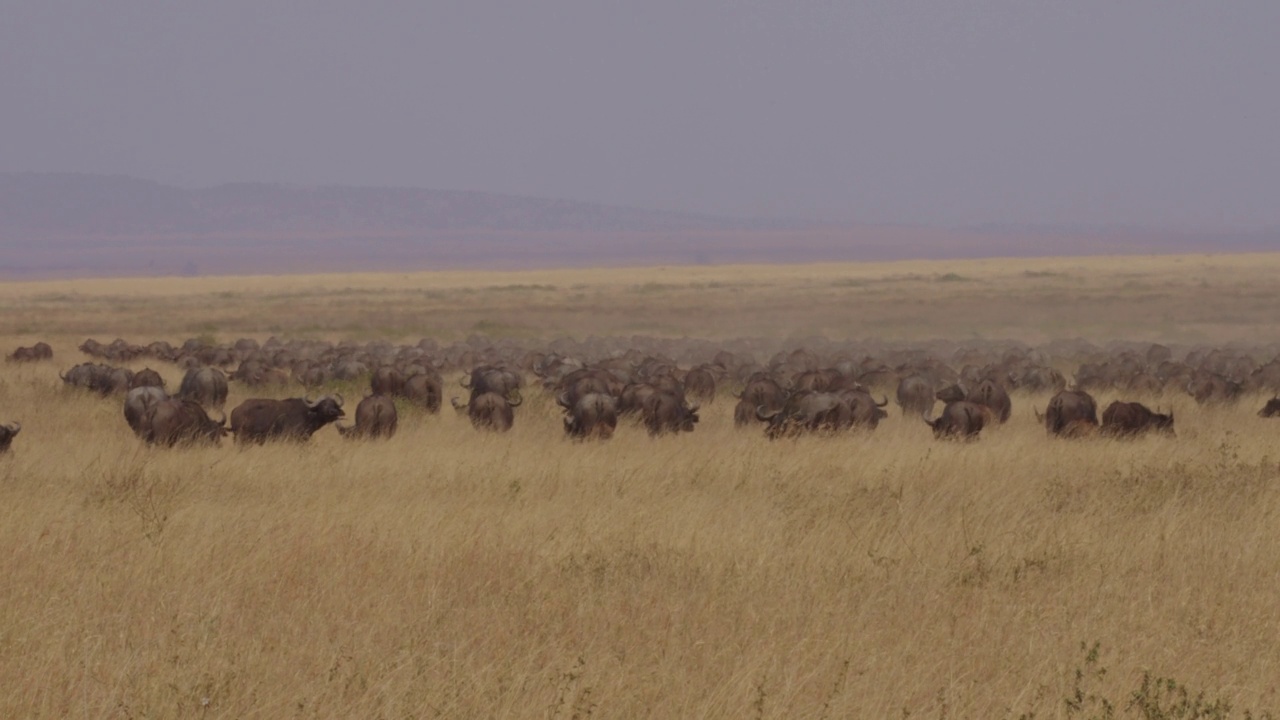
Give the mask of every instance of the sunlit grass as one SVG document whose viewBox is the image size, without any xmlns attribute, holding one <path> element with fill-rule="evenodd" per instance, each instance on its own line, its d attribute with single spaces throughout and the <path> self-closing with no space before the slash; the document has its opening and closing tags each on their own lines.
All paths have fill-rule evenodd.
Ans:
<svg viewBox="0 0 1280 720">
<path fill-rule="evenodd" d="M 1230 408 L 1201 409 L 1183 395 L 1158 399 L 1178 417 L 1178 439 L 1064 442 L 1047 439 L 1031 413 L 1048 398 L 1015 395 L 1013 418 L 975 443 L 937 443 L 922 422 L 894 414 L 875 432 L 769 443 L 758 428 L 735 431 L 727 395 L 705 408 L 693 434 L 655 439 L 625 422 L 610 443 L 570 443 L 552 400 L 531 389 L 509 435 L 480 434 L 447 406 L 440 416 L 407 415 L 390 442 L 345 443 L 328 427 L 306 445 L 159 450 L 142 447 L 123 422 L 118 402 L 64 389 L 56 373 L 82 359 L 73 347 L 83 338 L 179 341 L 191 335 L 355 337 L 376 317 L 405 340 L 465 338 L 487 319 L 537 335 L 630 334 L 630 324 L 662 325 L 693 337 L 786 336 L 813 327 L 835 338 L 1069 337 L 1271 342 L 1277 319 L 1256 300 L 1273 296 L 1274 257 L 1251 258 L 1088 259 L 781 268 L 761 267 L 287 278 L 109 281 L 0 286 L 4 347 L 46 337 L 55 341 L 55 364 L 0 367 L 0 422 L 21 419 L 24 429 L 0 467 L 0 717 L 964 717 L 1068 717 L 1082 643 L 1100 642 L 1107 674 L 1089 680 L 1088 691 L 1126 705 L 1146 669 L 1247 708 L 1278 708 L 1280 559 L 1280 424 L 1255 417 L 1261 397 Z M 1164 301 L 1123 300 L 1157 287 Z M 591 295 L 588 309 L 573 308 L 570 293 Z M 249 394 L 233 385 L 231 407 Z M 1136 273 L 1148 287 L 1123 288 Z M 973 282 L 938 281 L 950 272 Z M 171 387 L 180 373 L 162 366 Z"/>
</svg>

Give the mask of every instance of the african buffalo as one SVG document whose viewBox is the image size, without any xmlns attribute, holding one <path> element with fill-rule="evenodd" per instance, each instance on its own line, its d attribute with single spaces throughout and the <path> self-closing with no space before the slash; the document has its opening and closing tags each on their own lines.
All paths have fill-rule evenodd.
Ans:
<svg viewBox="0 0 1280 720">
<path fill-rule="evenodd" d="M 758 408 L 764 407 L 767 413 L 783 408 L 788 398 L 787 393 L 775 379 L 761 373 L 749 377 L 743 390 L 737 397 L 741 400 L 750 404 L 753 415 Z"/>
<path fill-rule="evenodd" d="M 151 432 L 146 420 L 155 404 L 169 398 L 162 388 L 153 386 L 143 386 L 129 390 L 124 400 L 123 413 L 128 425 L 139 438 L 146 438 Z"/>
<path fill-rule="evenodd" d="M 51 346 L 44 342 L 38 342 L 30 347 L 19 347 L 6 359 L 11 362 L 35 362 L 43 360 L 51 360 L 53 355 Z"/>
<path fill-rule="evenodd" d="M 1150 431 L 1155 431 L 1170 435 L 1174 435 L 1174 419 L 1172 411 L 1167 415 L 1154 412 L 1140 403 L 1116 401 L 1110 404 L 1103 413 L 1100 434 L 1110 437 L 1135 437 Z"/>
<path fill-rule="evenodd" d="M 443 390 L 442 379 L 433 371 L 413 373 L 404 380 L 403 393 L 404 397 L 414 404 L 422 407 L 432 414 L 438 413 L 441 407 Z"/>
<path fill-rule="evenodd" d="M 765 432 L 767 437 L 774 439 L 807 431 L 837 431 L 853 427 L 853 414 L 851 408 L 836 393 L 820 392 L 801 392 L 790 395 L 781 409 L 771 411 L 763 406 L 756 407 L 756 419 L 767 423 Z"/>
<path fill-rule="evenodd" d="M 130 389 L 130 384 L 133 378 L 133 372 L 127 369 L 92 363 L 83 363 L 72 368 L 59 376 L 66 384 L 87 389 L 97 393 L 105 397 L 114 393 L 123 393 Z"/>
<path fill-rule="evenodd" d="M 451 404 L 460 413 L 465 412 L 476 429 L 504 432 L 512 428 L 514 420 L 513 408 L 521 405 L 522 399 L 517 390 L 513 390 L 505 396 L 494 392 L 485 392 L 472 398 L 467 404 L 462 404 L 457 397 L 451 398 Z"/>
<path fill-rule="evenodd" d="M 1280 416 L 1280 396 L 1274 396 L 1258 413 L 1259 417 L 1267 418 Z"/>
<path fill-rule="evenodd" d="M 587 394 L 600 393 L 614 395 L 617 381 L 609 372 L 602 370 L 582 370 L 575 371 L 568 376 L 559 384 L 560 390 L 556 395 L 556 402 L 566 411 L 574 407 L 579 399 Z"/>
<path fill-rule="evenodd" d="M 1198 404 L 1224 404 L 1236 401 L 1243 392 L 1243 386 L 1239 383 L 1214 373 L 1198 372 L 1187 385 L 1187 393 L 1192 395 Z"/>
<path fill-rule="evenodd" d="M 709 404 L 715 401 L 716 387 L 714 374 L 705 365 L 692 369 L 686 373 L 683 382 L 683 386 L 687 394 L 692 397 L 697 398 Z"/>
<path fill-rule="evenodd" d="M 935 399 L 934 385 L 932 380 L 922 375 L 911 375 L 899 381 L 896 393 L 896 401 L 905 416 L 931 415 L 935 404 Z"/>
<path fill-rule="evenodd" d="M 10 448 L 13 438 L 21 431 L 21 424 L 15 421 L 8 424 L 0 425 L 0 454 L 6 453 Z"/>
<path fill-rule="evenodd" d="M 390 438 L 395 435 L 398 423 L 397 411 L 393 399 L 387 395 L 370 395 L 361 400 L 355 410 L 355 426 L 345 426 L 339 422 L 334 425 L 343 437 L 349 439 L 372 438 Z"/>
<path fill-rule="evenodd" d="M 853 425 L 875 429 L 880 421 L 889 415 L 884 409 L 890 401 L 885 396 L 881 402 L 876 402 L 868 391 L 857 389 L 846 389 L 836 393 L 837 397 L 850 408 Z"/>
<path fill-rule="evenodd" d="M 1036 412 L 1037 418 L 1043 421 L 1048 434 L 1065 437 L 1078 437 L 1089 432 L 1088 427 L 1097 428 L 1099 424 L 1098 419 L 1096 402 L 1090 394 L 1082 390 L 1065 390 L 1053 395 L 1043 416 Z"/>
<path fill-rule="evenodd" d="M 658 392 L 657 388 L 647 383 L 630 383 L 624 387 L 617 399 L 617 414 L 622 415 L 631 415 L 641 412 L 644 404 L 648 398 Z M 606 393 L 590 393 L 594 394 L 608 394 Z"/>
<path fill-rule="evenodd" d="M 373 396 L 383 395 L 388 396 L 397 396 L 403 393 L 405 378 L 399 370 L 393 367 L 380 367 L 373 372 L 370 379 L 371 389 Z"/>
<path fill-rule="evenodd" d="M 307 398 L 292 398 L 283 400 L 261 399 L 250 399 L 243 402 L 231 412 L 231 430 L 235 435 L 238 443 L 254 442 L 260 444 L 273 439 L 304 441 L 325 425 L 345 416 L 342 395 L 325 395 L 314 401 Z"/>
<path fill-rule="evenodd" d="M 994 414 L 990 407 L 977 403 L 968 401 L 953 401 L 946 404 L 938 418 L 933 420 L 925 415 L 924 420 L 932 429 L 936 438 L 956 438 L 968 440 L 977 439 L 981 430 L 994 419 Z"/>
<path fill-rule="evenodd" d="M 213 420 L 199 403 L 192 400 L 170 398 L 159 401 L 150 407 L 145 423 L 149 427 L 145 439 L 150 443 L 171 447 L 178 444 L 201 443 L 219 444 L 222 438 L 228 431 L 225 414 L 217 421 Z"/>
<path fill-rule="evenodd" d="M 193 400 L 205 407 L 220 409 L 224 407 L 228 393 L 228 384 L 226 376 L 220 369 L 209 367 L 191 368 L 186 372 L 180 385 L 179 391 L 176 396 L 180 398 Z"/>
<path fill-rule="evenodd" d="M 165 387 L 165 382 L 158 372 L 148 367 L 135 373 L 131 379 L 129 385 L 130 389 L 145 387 L 156 387 L 162 389 Z"/>
<path fill-rule="evenodd" d="M 471 373 L 460 381 L 461 386 L 470 390 L 472 399 L 486 393 L 494 393 L 505 397 L 512 391 L 518 391 L 523 385 L 523 378 L 517 373 L 508 369 L 491 365 L 483 365 L 473 369 Z"/>
<path fill-rule="evenodd" d="M 574 439 L 584 439 L 595 438 L 603 440 L 611 438 L 616 429 L 618 414 L 618 403 L 612 396 L 602 393 L 592 393 L 581 397 L 573 407 L 567 410 L 568 416 L 564 420 L 565 434 Z"/>
<path fill-rule="evenodd" d="M 698 405 L 687 405 L 682 397 L 669 392 L 656 392 L 645 400 L 642 410 L 643 422 L 651 437 L 666 433 L 691 432 L 698 421 Z"/>
<path fill-rule="evenodd" d="M 948 403 L 952 402 L 967 401 L 983 405 L 991 409 L 994 419 L 1003 425 L 1011 415 L 1011 402 L 1007 392 L 999 383 L 989 379 L 979 381 L 972 391 L 967 391 L 963 384 L 954 384 L 939 391 L 936 395 L 937 399 Z"/>
</svg>

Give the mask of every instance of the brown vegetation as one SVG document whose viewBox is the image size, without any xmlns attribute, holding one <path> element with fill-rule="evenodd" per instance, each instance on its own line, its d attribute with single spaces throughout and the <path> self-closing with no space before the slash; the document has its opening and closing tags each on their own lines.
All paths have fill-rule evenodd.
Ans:
<svg viewBox="0 0 1280 720">
<path fill-rule="evenodd" d="M 1256 416 L 1266 397 L 1202 408 L 1187 394 L 1158 398 L 1178 419 L 1177 438 L 1054 440 L 1033 417 L 1052 394 L 1014 394 L 1012 417 L 972 443 L 937 443 L 921 420 L 892 411 L 876 430 L 768 442 L 761 424 L 735 429 L 727 385 L 692 432 L 651 438 L 636 419 L 622 420 L 608 443 L 570 442 L 553 398 L 530 387 L 510 433 L 480 433 L 455 413 L 431 415 L 401 404 L 398 433 L 383 443 L 348 443 L 328 428 L 301 446 L 149 448 L 131 434 L 117 400 L 63 387 L 56 372 L 84 358 L 75 348 L 86 337 L 179 341 L 191 335 L 409 339 L 513 336 L 530 342 L 562 334 L 799 338 L 807 334 L 912 341 L 943 337 L 1137 339 L 1181 343 L 1269 342 L 1280 336 L 1275 256 L 772 267 L 37 283 L 0 285 L 0 347 L 50 340 L 56 363 L 0 365 L 0 421 L 21 420 L 23 429 L 0 468 L 0 717 L 1020 717 L 1090 717 L 1111 701 L 1118 716 L 1156 717 L 1169 695 L 1151 677 L 1169 677 L 1242 708 L 1279 708 L 1275 599 L 1280 592 L 1280 426 Z M 234 384 L 227 407 L 259 393 Z M 182 371 L 163 366 L 167 386 L 178 387 Z M 1098 393 L 1103 408 L 1121 395 Z"/>
</svg>

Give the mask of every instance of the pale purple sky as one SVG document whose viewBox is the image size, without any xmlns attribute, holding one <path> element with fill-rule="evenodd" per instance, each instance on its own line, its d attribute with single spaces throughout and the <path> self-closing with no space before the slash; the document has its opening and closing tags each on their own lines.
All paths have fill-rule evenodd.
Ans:
<svg viewBox="0 0 1280 720">
<path fill-rule="evenodd" d="M 492 191 L 724 214 L 952 225 L 986 223 L 1109 224 L 1246 229 L 1280 226 L 1280 3 L 1273 0 L 975 0 L 968 2 L 892 0 L 589 0 L 344 2 L 256 0 L 5 0 L 0 15 L 0 171 L 69 171 L 129 175 L 192 187 L 232 181 L 383 185 Z"/>
</svg>

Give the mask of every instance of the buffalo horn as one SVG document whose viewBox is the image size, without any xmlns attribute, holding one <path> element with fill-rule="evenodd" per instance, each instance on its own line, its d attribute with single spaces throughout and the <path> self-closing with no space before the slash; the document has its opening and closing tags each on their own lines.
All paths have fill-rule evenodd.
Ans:
<svg viewBox="0 0 1280 720">
<path fill-rule="evenodd" d="M 456 397 L 452 397 L 450 400 L 451 404 L 454 408 L 460 412 L 467 410 L 467 406 L 460 403 L 459 399 Z"/>
<path fill-rule="evenodd" d="M 508 404 L 512 407 L 516 407 L 522 404 L 523 399 L 518 390 L 514 388 L 508 392 L 507 399 Z"/>
<path fill-rule="evenodd" d="M 557 395 L 556 399 L 558 404 L 566 409 L 570 407 L 568 396 L 568 391 L 563 391 Z"/>
<path fill-rule="evenodd" d="M 303 398 L 303 403 L 309 408 L 313 408 L 317 405 L 319 401 L 311 399 L 311 394 L 307 393 Z"/>
<path fill-rule="evenodd" d="M 771 413 L 765 411 L 765 406 L 761 405 L 758 405 L 755 412 L 756 418 L 762 421 L 771 421 L 781 410 L 776 410 Z"/>
<path fill-rule="evenodd" d="M 873 402 L 877 407 L 886 407 L 889 402 L 887 395 L 883 395 L 884 399 L 880 402 L 877 403 Z"/>
<path fill-rule="evenodd" d="M 339 408 L 343 407 L 344 403 L 344 397 L 339 393 L 337 393 L 331 397 L 333 397 L 336 403 Z"/>
<path fill-rule="evenodd" d="M 18 421 L 14 421 L 4 426 L 10 433 L 12 435 L 16 435 L 21 431 L 21 425 Z"/>
</svg>

